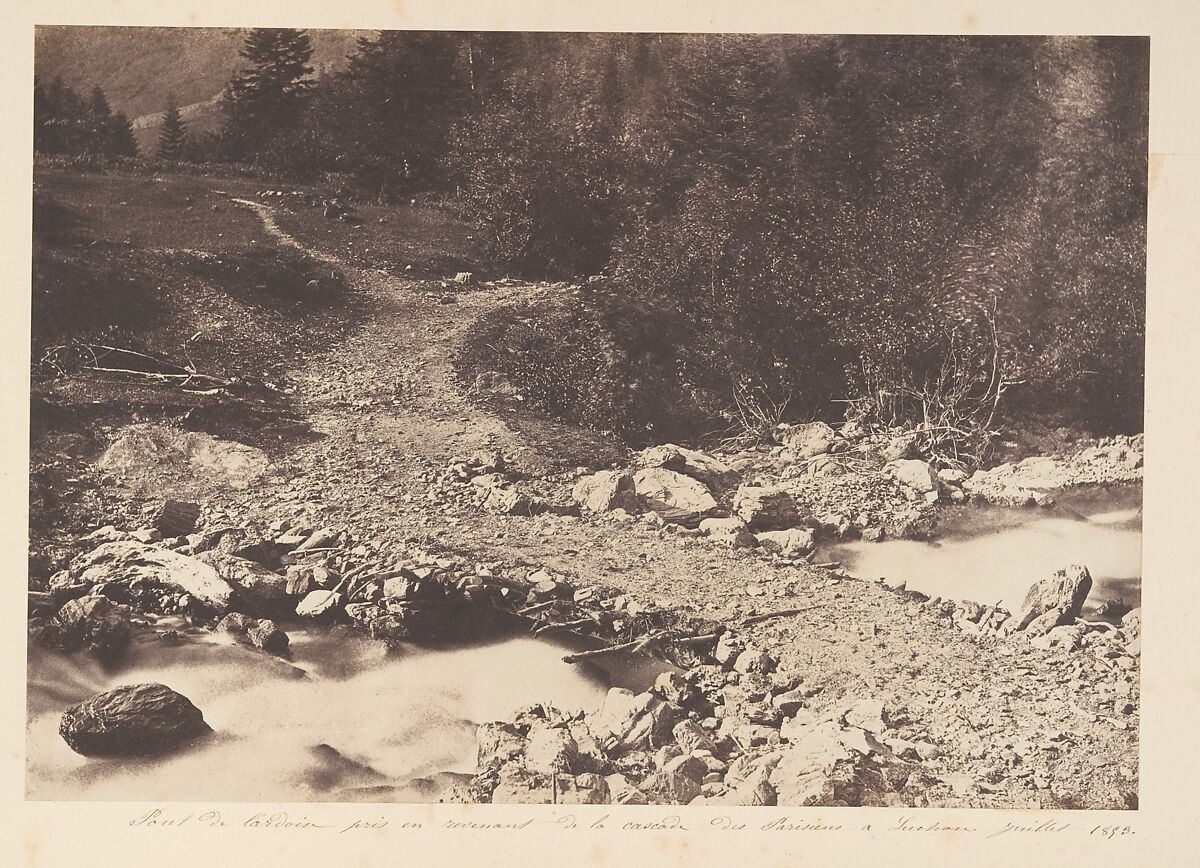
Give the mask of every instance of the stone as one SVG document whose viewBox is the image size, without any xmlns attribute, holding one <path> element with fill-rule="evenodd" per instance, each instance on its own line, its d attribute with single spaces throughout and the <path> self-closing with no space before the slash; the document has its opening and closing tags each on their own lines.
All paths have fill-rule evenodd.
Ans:
<svg viewBox="0 0 1200 868">
<path fill-rule="evenodd" d="M 957 468 L 943 468 L 938 471 L 937 475 L 939 479 L 946 484 L 960 486 L 964 483 L 968 476 L 966 472 Z"/>
<path fill-rule="evenodd" d="M 1079 615 L 1092 585 L 1092 580 L 1086 568 L 1081 565 L 1072 565 L 1031 586 L 1011 623 L 1014 631 L 1027 630 L 1036 619 L 1038 623 L 1034 636 L 1046 633 L 1055 626 L 1072 623 Z"/>
<path fill-rule="evenodd" d="M 296 607 L 296 614 L 301 617 L 320 619 L 329 618 L 333 616 L 341 600 L 341 594 L 326 590 L 310 591 Z"/>
<path fill-rule="evenodd" d="M 109 582 L 128 583 L 138 579 L 170 587 L 193 597 L 205 606 L 220 614 L 228 611 L 236 597 L 234 588 L 219 576 L 211 566 L 199 560 L 165 549 L 156 548 L 133 541 L 108 543 L 75 558 L 70 564 L 70 574 L 77 580 L 93 584 Z"/>
<path fill-rule="evenodd" d="M 52 622 L 57 629 L 57 641 L 64 650 L 88 649 L 102 662 L 113 663 L 120 659 L 128 647 L 132 634 L 129 609 L 102 596 L 90 596 L 68 601 L 59 609 Z"/>
<path fill-rule="evenodd" d="M 745 643 L 728 633 L 724 633 L 718 639 L 713 656 L 723 667 L 732 668 L 739 656 L 745 649 Z"/>
<path fill-rule="evenodd" d="M 782 424 L 776 427 L 774 433 L 775 439 L 781 443 L 794 460 L 803 460 L 828 453 L 840 439 L 834 429 L 826 423 L 817 421 L 803 424 Z"/>
<path fill-rule="evenodd" d="M 744 521 L 753 531 L 770 530 L 781 530 L 795 527 L 800 524 L 802 519 L 798 507 L 790 494 L 782 488 L 774 487 L 742 485 L 738 490 L 733 500 L 733 512 Z"/>
<path fill-rule="evenodd" d="M 583 508 L 596 513 L 603 513 L 620 508 L 632 513 L 638 511 L 637 493 L 633 475 L 629 471 L 619 470 L 605 470 L 580 478 L 575 484 L 572 490 L 572 498 Z"/>
<path fill-rule="evenodd" d="M 202 510 L 198 504 L 171 499 L 166 499 L 151 516 L 151 523 L 164 537 L 183 536 L 194 532 Z"/>
<path fill-rule="evenodd" d="M 518 515 L 531 516 L 545 511 L 545 504 L 541 501 L 524 494 L 513 488 L 489 488 L 485 506 L 492 511 L 502 515 Z"/>
<path fill-rule="evenodd" d="M 300 555 L 313 550 L 320 550 L 338 547 L 340 543 L 341 533 L 337 528 L 329 527 L 322 527 L 308 535 L 304 542 L 294 548 L 292 554 Z"/>
<path fill-rule="evenodd" d="M 100 543 L 131 540 L 133 536 L 123 531 L 118 530 L 115 526 L 110 524 L 99 528 L 80 538 L 84 541 Z"/>
<path fill-rule="evenodd" d="M 86 756 L 125 756 L 158 754 L 178 749 L 212 732 L 201 712 L 187 698 L 162 684 L 147 683 L 123 686 L 94 696 L 69 708 L 61 719 L 59 733 L 73 751 Z"/>
<path fill-rule="evenodd" d="M 759 546 L 759 542 L 755 535 L 744 525 L 722 532 L 711 532 L 706 535 L 707 540 L 714 544 L 736 549 L 747 548 L 755 548 Z"/>
<path fill-rule="evenodd" d="M 683 706 L 689 703 L 698 693 L 685 675 L 672 671 L 660 673 L 654 682 L 653 691 L 665 700 L 678 706 Z"/>
<path fill-rule="evenodd" d="M 622 688 L 611 688 L 606 696 L 604 704 L 600 711 L 588 720 L 589 727 L 607 753 L 618 756 L 633 750 L 654 749 L 670 741 L 674 715 L 670 705 L 649 692 L 636 695 Z"/>
<path fill-rule="evenodd" d="M 837 725 L 832 722 L 811 728 L 806 734 L 783 751 L 778 762 L 770 773 L 769 781 L 777 792 L 777 805 L 798 807 L 829 804 L 837 800 L 834 777 L 838 765 L 851 759 L 849 752 L 840 739 Z"/>
<path fill-rule="evenodd" d="M 623 774 L 616 773 L 608 775 L 604 778 L 609 789 L 611 804 L 643 805 L 648 804 L 648 800 L 644 792 L 633 786 Z"/>
<path fill-rule="evenodd" d="M 873 698 L 863 698 L 854 703 L 845 713 L 844 718 L 847 725 L 860 728 L 876 735 L 880 735 L 888 729 L 890 725 L 882 702 Z"/>
<path fill-rule="evenodd" d="M 220 578 L 237 589 L 235 606 L 238 610 L 257 616 L 266 616 L 276 614 L 290 614 L 292 598 L 288 595 L 288 578 L 248 560 L 216 551 L 209 551 L 196 556 L 196 559 L 211 566 Z"/>
<path fill-rule="evenodd" d="M 778 554 L 785 557 L 795 557 L 804 555 L 812 551 L 815 547 L 814 533 L 812 529 L 791 528 L 785 530 L 763 531 L 755 534 L 758 543 L 765 551 Z"/>
<path fill-rule="evenodd" d="M 717 536 L 731 534 L 749 528 L 742 519 L 736 517 L 712 517 L 703 519 L 699 525 L 699 529 L 703 534 Z"/>
<path fill-rule="evenodd" d="M 644 450 L 636 459 L 639 466 L 647 468 L 664 468 L 694 478 L 713 490 L 719 491 L 735 486 L 740 477 L 739 473 L 723 462 L 701 451 L 689 449 L 673 444 L 665 444 Z"/>
<path fill-rule="evenodd" d="M 717 507 L 717 502 L 704 484 L 693 478 L 665 468 L 647 468 L 639 470 L 634 476 L 635 489 L 642 505 L 661 516 L 666 521 L 690 527 L 697 527 L 702 520 Z"/>
<path fill-rule="evenodd" d="M 884 468 L 884 473 L 901 484 L 921 494 L 938 492 L 938 481 L 935 473 L 928 463 L 917 459 L 899 459 L 888 462 Z"/>
<path fill-rule="evenodd" d="M 772 696 L 771 703 L 786 717 L 793 717 L 805 706 L 808 692 L 805 688 L 800 687 Z"/>
<path fill-rule="evenodd" d="M 687 804 L 700 795 L 701 781 L 707 772 L 702 762 L 696 758 L 689 755 L 683 755 L 670 760 L 664 767 L 643 784 L 642 789 L 672 804 Z"/>
<path fill-rule="evenodd" d="M 125 479 L 127 483 L 141 490 L 160 490 L 164 480 L 182 477 L 211 486 L 245 490 L 259 480 L 270 467 L 266 454 L 262 450 L 239 443 L 222 440 L 202 432 L 183 431 L 166 425 L 147 423 L 126 426 L 100 458 L 96 466 L 103 472 Z M 165 536 L 184 535 L 161 528 Z"/>
<path fill-rule="evenodd" d="M 909 433 L 890 438 L 885 445 L 878 450 L 879 454 L 886 461 L 891 461 L 916 458 L 917 452 L 917 438 L 916 434 Z"/>
<path fill-rule="evenodd" d="M 768 674 L 776 669 L 777 661 L 765 651 L 750 647 L 741 653 L 736 659 L 733 666 L 735 671 L 745 674 L 755 673 L 760 674 Z"/>
<path fill-rule="evenodd" d="M 693 720 L 687 719 L 675 725 L 672 732 L 676 742 L 682 751 L 689 754 L 695 751 L 706 751 L 713 755 L 717 753 L 716 744 L 700 725 Z"/>
<path fill-rule="evenodd" d="M 286 656 L 289 652 L 289 639 L 286 633 L 277 626 L 274 621 L 267 619 L 255 619 L 241 613 L 234 612 L 227 615 L 215 626 L 214 631 L 229 634 L 238 642 L 280 656 Z"/>
<path fill-rule="evenodd" d="M 578 746 L 569 731 L 560 728 L 540 725 L 532 728 L 528 736 L 525 751 L 525 765 L 528 770 L 549 774 L 578 771 L 579 752 Z"/>
<path fill-rule="evenodd" d="M 483 723 L 476 731 L 477 759 L 477 767 L 481 769 L 500 766 L 520 756 L 526 748 L 527 741 L 511 724 L 500 722 Z"/>
</svg>

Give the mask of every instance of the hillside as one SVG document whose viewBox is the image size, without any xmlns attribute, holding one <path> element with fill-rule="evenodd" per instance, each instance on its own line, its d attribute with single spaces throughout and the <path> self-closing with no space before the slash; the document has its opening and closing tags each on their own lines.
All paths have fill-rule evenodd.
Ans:
<svg viewBox="0 0 1200 868">
<path fill-rule="evenodd" d="M 216 129 L 217 101 L 225 84 L 242 63 L 239 53 L 247 28 L 158 28 L 42 26 L 35 31 L 35 73 L 46 81 L 60 78 L 70 86 L 87 94 L 97 84 L 104 90 L 114 111 L 122 111 L 133 120 L 136 138 L 143 149 L 155 141 L 163 107 L 172 95 L 180 105 L 184 119 L 196 132 Z M 318 75 L 339 67 L 363 31 L 312 31 L 313 63 Z"/>
</svg>

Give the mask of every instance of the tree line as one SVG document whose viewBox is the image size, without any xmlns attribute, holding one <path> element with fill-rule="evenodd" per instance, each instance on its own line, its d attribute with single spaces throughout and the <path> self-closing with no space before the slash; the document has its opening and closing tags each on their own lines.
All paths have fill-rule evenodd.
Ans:
<svg viewBox="0 0 1200 868">
<path fill-rule="evenodd" d="M 1148 41 L 1128 38 L 907 37 L 385 32 L 362 38 L 340 72 L 314 77 L 310 40 L 304 30 L 251 30 L 241 54 L 245 64 L 224 92 L 224 128 L 199 149 L 205 159 L 245 162 L 304 178 L 335 171 L 381 201 L 425 191 L 441 196 L 477 223 L 497 266 L 532 276 L 604 275 L 622 296 L 661 305 L 703 333 L 723 336 L 714 350 L 685 352 L 697 382 L 719 371 L 749 401 L 801 415 L 829 414 L 832 401 L 868 422 L 922 424 L 981 436 L 1002 405 L 1067 414 L 1103 429 L 1140 429 L 1143 367 Z"/>
</svg>

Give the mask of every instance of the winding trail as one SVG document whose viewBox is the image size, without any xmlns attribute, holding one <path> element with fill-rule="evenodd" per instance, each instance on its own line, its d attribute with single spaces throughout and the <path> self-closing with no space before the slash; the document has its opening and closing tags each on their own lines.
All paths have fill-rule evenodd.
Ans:
<svg viewBox="0 0 1200 868">
<path fill-rule="evenodd" d="M 1025 650 L 1038 659 L 1018 662 L 1009 646 L 977 644 L 930 609 L 874 584 L 842 578 L 818 567 L 778 568 L 758 557 L 675 536 L 644 524 L 549 515 L 532 518 L 496 515 L 434 491 L 430 483 L 451 457 L 485 449 L 500 450 L 520 469 L 542 478 L 553 464 L 552 443 L 534 443 L 466 395 L 454 377 L 453 353 L 471 323 L 500 306 L 530 302 L 553 289 L 538 286 L 472 287 L 454 294 L 456 303 L 441 303 L 448 292 L 441 282 L 400 278 L 345 262 L 334 252 L 283 231 L 269 206 L 240 198 L 236 203 L 255 209 L 271 236 L 341 271 L 370 315 L 343 343 L 305 362 L 293 375 L 296 407 L 321 437 L 296 447 L 264 489 L 227 495 L 230 515 L 266 520 L 303 505 L 379 546 L 434 542 L 483 562 L 500 561 L 550 569 L 583 585 L 597 583 L 624 588 L 638 597 L 720 620 L 740 619 L 755 613 L 797 608 L 805 610 L 750 627 L 742 633 L 780 658 L 784 669 L 799 669 L 819 691 L 812 701 L 814 712 L 852 696 L 873 695 L 912 731 L 943 747 L 943 756 L 920 761 L 924 772 L 954 786 L 957 805 L 1023 806 L 1045 788 L 1018 777 L 1011 790 L 994 786 L 986 780 L 1001 753 L 1027 743 L 1035 746 L 1030 760 L 1062 793 L 1086 806 L 1120 807 L 1120 793 L 1136 787 L 1137 732 L 1094 719 L 1109 675 L 1086 651 L 1072 657 Z M 751 585 L 766 593 L 748 597 Z"/>
</svg>

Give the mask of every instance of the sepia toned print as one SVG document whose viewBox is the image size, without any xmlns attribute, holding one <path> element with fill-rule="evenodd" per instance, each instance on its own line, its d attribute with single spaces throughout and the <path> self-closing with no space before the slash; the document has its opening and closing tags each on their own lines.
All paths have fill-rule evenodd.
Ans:
<svg viewBox="0 0 1200 868">
<path fill-rule="evenodd" d="M 885 37 L 40 27 L 36 39 L 27 798 L 47 799 L 1136 809 L 1138 805 L 1148 39 L 1120 37 Z"/>
</svg>

